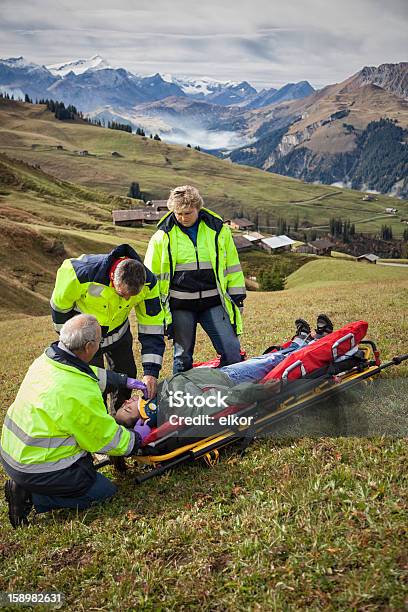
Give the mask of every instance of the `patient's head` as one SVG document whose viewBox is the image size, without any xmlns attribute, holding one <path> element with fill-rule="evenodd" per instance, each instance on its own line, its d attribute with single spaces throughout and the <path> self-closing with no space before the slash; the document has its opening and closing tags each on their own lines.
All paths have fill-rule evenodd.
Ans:
<svg viewBox="0 0 408 612">
<path fill-rule="evenodd" d="M 133 428 L 137 421 L 140 417 L 139 408 L 139 396 L 135 396 L 125 401 L 116 413 L 115 418 L 117 423 L 124 426 L 128 428 Z"/>
</svg>

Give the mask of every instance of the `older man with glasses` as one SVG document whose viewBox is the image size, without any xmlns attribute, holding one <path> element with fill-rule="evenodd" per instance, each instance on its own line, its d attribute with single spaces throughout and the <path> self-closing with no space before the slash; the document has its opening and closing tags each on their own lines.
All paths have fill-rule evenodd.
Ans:
<svg viewBox="0 0 408 612">
<path fill-rule="evenodd" d="M 38 513 L 58 508 L 86 508 L 93 504 L 107 500 L 115 494 L 116 486 L 107 478 L 95 470 L 90 453 L 101 453 L 119 457 L 135 454 L 144 438 L 150 431 L 149 426 L 141 424 L 131 431 L 120 425 L 107 412 L 101 393 L 107 388 L 119 387 L 128 390 L 141 388 L 140 382 L 126 375 L 104 370 L 89 365 L 99 348 L 102 336 L 101 328 L 95 317 L 88 315 L 78 315 L 65 322 L 60 331 L 60 341 L 52 344 L 30 367 L 22 383 L 15 400 L 8 410 L 3 424 L 0 448 L 0 460 L 10 479 L 5 483 L 5 494 L 8 505 L 10 521 L 14 528 L 28 523 L 28 515 L 33 505 Z"/>
</svg>

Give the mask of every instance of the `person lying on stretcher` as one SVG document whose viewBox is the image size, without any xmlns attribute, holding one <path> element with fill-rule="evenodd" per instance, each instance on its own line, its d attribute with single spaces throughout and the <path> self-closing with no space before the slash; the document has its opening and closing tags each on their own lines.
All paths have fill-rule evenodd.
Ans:
<svg viewBox="0 0 408 612">
<path fill-rule="evenodd" d="M 317 319 L 315 332 L 311 331 L 310 325 L 303 319 L 295 320 L 296 332 L 291 341 L 285 347 L 259 356 L 237 363 L 219 368 L 199 367 L 174 376 L 160 383 L 156 397 L 149 401 L 136 396 L 126 401 L 116 413 L 116 422 L 129 428 L 137 427 L 138 433 L 143 426 L 143 438 L 150 433 L 150 428 L 161 425 L 175 413 L 181 416 L 190 415 L 199 410 L 201 414 L 213 414 L 235 403 L 256 402 L 257 388 L 262 387 L 262 392 L 275 390 L 279 383 L 275 381 L 265 385 L 255 385 L 260 381 L 277 365 L 285 359 L 288 355 L 325 336 L 333 331 L 333 325 L 327 315 L 321 314 Z M 226 391 L 228 396 L 227 404 L 223 399 Z M 205 398 L 198 402 L 198 398 Z"/>
</svg>

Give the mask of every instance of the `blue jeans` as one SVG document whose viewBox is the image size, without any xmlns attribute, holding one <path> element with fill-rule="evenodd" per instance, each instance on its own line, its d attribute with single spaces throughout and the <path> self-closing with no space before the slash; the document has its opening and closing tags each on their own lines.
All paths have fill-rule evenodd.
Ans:
<svg viewBox="0 0 408 612">
<path fill-rule="evenodd" d="M 101 502 L 105 501 L 114 496 L 117 491 L 117 487 L 106 477 L 99 473 L 97 473 L 95 482 L 84 495 L 74 498 L 62 497 L 32 493 L 32 500 L 37 513 L 42 513 L 56 509 L 65 508 L 84 509 Z"/>
<path fill-rule="evenodd" d="M 287 348 L 253 358 L 220 368 L 220 370 L 229 376 L 229 378 L 237 384 L 245 382 L 257 382 L 263 379 L 268 372 L 282 361 L 289 354 L 305 346 L 307 342 L 297 337 L 291 343 Z"/>
<path fill-rule="evenodd" d="M 173 374 L 191 369 L 193 364 L 193 355 L 196 339 L 196 331 L 198 322 L 200 324 L 209 337 L 215 350 L 221 357 L 221 366 L 235 363 L 240 361 L 240 344 L 229 319 L 229 316 L 221 305 L 219 305 L 198 313 L 193 311 L 181 310 L 176 310 L 172 313 L 174 340 L 173 369 Z"/>
</svg>

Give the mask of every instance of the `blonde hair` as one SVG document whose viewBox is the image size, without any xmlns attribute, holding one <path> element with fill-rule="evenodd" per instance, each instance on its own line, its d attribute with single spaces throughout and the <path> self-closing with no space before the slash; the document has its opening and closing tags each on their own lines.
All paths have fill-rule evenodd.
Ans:
<svg viewBox="0 0 408 612">
<path fill-rule="evenodd" d="M 169 198 L 167 202 L 167 206 L 169 210 L 177 212 L 192 208 L 199 210 L 203 207 L 204 203 L 202 198 L 197 189 L 190 185 L 183 185 L 175 188 L 171 190 Z"/>
</svg>

